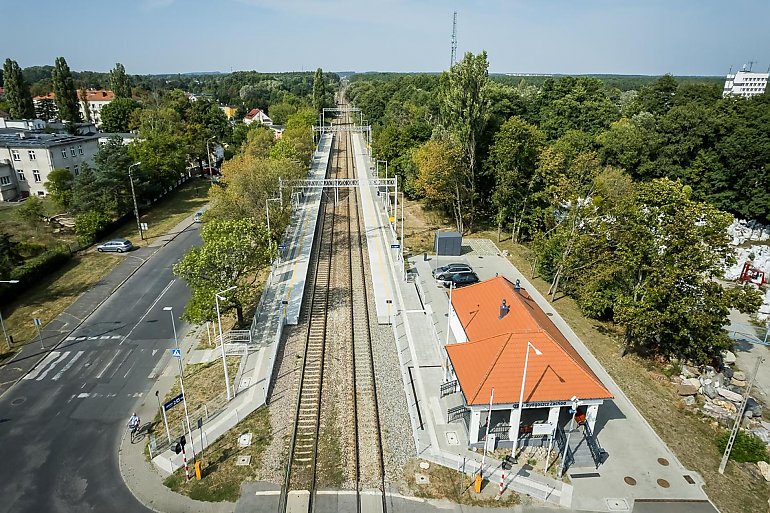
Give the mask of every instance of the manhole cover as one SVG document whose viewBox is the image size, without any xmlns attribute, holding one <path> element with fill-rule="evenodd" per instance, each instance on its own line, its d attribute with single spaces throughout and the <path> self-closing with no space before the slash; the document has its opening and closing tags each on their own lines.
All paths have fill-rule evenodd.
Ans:
<svg viewBox="0 0 770 513">
<path fill-rule="evenodd" d="M 238 443 L 239 443 L 239 447 L 247 447 L 251 445 L 252 438 L 252 434 L 251 433 L 247 433 L 239 436 Z"/>
<path fill-rule="evenodd" d="M 669 461 L 667 459 L 663 458 L 658 458 L 657 461 L 660 465 L 664 466 L 668 466 L 669 465 Z"/>
<path fill-rule="evenodd" d="M 249 377 L 245 378 L 242 378 L 239 387 L 240 389 L 244 389 L 249 387 L 251 380 L 251 378 L 247 378 Z"/>
<path fill-rule="evenodd" d="M 12 406 L 16 406 L 22 404 L 27 399 L 24 397 L 19 397 L 21 398 L 14 399 L 11 403 Z"/>
<path fill-rule="evenodd" d="M 428 470 L 430 468 L 430 464 L 427 462 L 424 461 L 419 464 L 420 468 L 424 470 Z"/>
<path fill-rule="evenodd" d="M 611 498 L 606 500 L 607 506 L 609 511 L 629 511 L 629 507 L 627 501 L 622 498 Z"/>
<path fill-rule="evenodd" d="M 446 432 L 447 443 L 450 445 L 459 445 L 459 440 L 458 440 L 456 432 L 452 431 L 448 431 L 450 432 Z"/>
<path fill-rule="evenodd" d="M 424 474 L 419 473 L 415 473 L 415 478 L 416 484 L 421 485 L 425 485 L 430 483 L 430 480 L 428 476 Z"/>
<path fill-rule="evenodd" d="M 624 478 L 625 483 L 631 486 L 635 486 L 636 485 L 636 481 L 633 477 L 627 476 Z"/>
<path fill-rule="evenodd" d="M 663 479 L 657 479 L 657 481 L 656 481 L 659 486 L 663 488 L 669 488 L 670 486 L 669 482 Z"/>
<path fill-rule="evenodd" d="M 249 455 L 243 455 L 237 457 L 236 466 L 248 466 L 250 463 L 251 456 Z"/>
</svg>

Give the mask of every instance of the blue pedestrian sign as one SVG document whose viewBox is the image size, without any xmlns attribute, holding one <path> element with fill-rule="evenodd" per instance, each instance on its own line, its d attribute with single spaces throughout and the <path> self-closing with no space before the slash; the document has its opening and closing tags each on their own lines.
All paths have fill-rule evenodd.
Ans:
<svg viewBox="0 0 770 513">
<path fill-rule="evenodd" d="M 181 358 L 181 352 L 180 348 L 172 348 L 171 351 L 172 357 L 179 358 Z"/>
<path fill-rule="evenodd" d="M 392 244 L 389 246 L 393 249 L 397 249 L 400 248 L 400 244 Z"/>
</svg>

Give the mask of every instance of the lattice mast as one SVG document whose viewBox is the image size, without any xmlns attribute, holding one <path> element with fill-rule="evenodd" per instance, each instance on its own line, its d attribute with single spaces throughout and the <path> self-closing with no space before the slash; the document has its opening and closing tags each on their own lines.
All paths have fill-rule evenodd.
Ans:
<svg viewBox="0 0 770 513">
<path fill-rule="evenodd" d="M 451 52 L 450 69 L 456 62 L 457 40 L 457 11 L 454 11 L 453 16 L 453 26 L 451 40 Z"/>
</svg>

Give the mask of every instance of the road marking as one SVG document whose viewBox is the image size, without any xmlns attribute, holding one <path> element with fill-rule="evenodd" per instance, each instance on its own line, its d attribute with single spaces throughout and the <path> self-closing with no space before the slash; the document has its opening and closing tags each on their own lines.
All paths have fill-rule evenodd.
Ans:
<svg viewBox="0 0 770 513">
<path fill-rule="evenodd" d="M 33 370 L 23 377 L 24 380 L 34 379 L 40 372 L 44 367 L 59 356 L 60 352 L 56 351 L 53 351 L 47 355 L 43 361 Z"/>
<path fill-rule="evenodd" d="M 113 357 L 109 361 L 106 366 L 102 369 L 96 377 L 96 379 L 100 379 L 113 362 L 118 356 L 122 350 L 118 350 Z"/>
<path fill-rule="evenodd" d="M 68 363 L 51 379 L 56 380 L 59 380 L 63 373 L 70 369 L 75 362 L 81 357 L 84 351 L 78 351 Z"/>
<path fill-rule="evenodd" d="M 90 336 L 89 335 L 88 340 L 98 340 L 99 338 L 99 336 Z"/>
<path fill-rule="evenodd" d="M 155 356 L 158 351 L 158 349 L 153 349 L 152 352 L 152 356 Z"/>
<path fill-rule="evenodd" d="M 111 375 L 110 374 L 110 379 L 112 379 L 118 371 L 123 364 L 127 361 L 128 357 L 132 354 L 133 350 L 129 350 L 121 361 L 114 369 Z"/>
<path fill-rule="evenodd" d="M 88 398 L 90 395 L 90 393 L 81 393 L 77 395 L 77 398 L 81 399 L 82 398 Z"/>
<path fill-rule="evenodd" d="M 138 360 L 138 359 L 135 358 L 127 371 L 124 375 L 124 379 L 127 378 L 128 375 L 136 364 Z"/>
<path fill-rule="evenodd" d="M 112 337 L 108 335 L 104 335 L 99 338 L 102 340 L 107 340 L 111 338 Z"/>
<path fill-rule="evenodd" d="M 150 312 L 160 300 L 165 293 L 169 290 L 176 280 L 172 279 L 168 284 L 156 298 L 147 310 L 140 318 L 125 337 L 121 340 L 120 345 L 122 345 Z"/>
<path fill-rule="evenodd" d="M 74 340 L 81 341 L 86 339 L 86 337 L 84 336 L 79 336 Z"/>
<path fill-rule="evenodd" d="M 64 340 L 68 341 L 72 341 L 76 339 L 77 338 L 73 336 L 69 336 Z"/>
<path fill-rule="evenodd" d="M 66 358 L 70 353 L 70 351 L 66 351 L 58 358 L 50 363 L 50 365 L 45 369 L 43 373 L 39 375 L 36 379 L 37 381 L 41 381 L 53 368 Z"/>
<path fill-rule="evenodd" d="M 280 494 L 280 490 L 268 490 L 264 491 L 259 491 L 255 492 L 256 497 L 257 496 L 271 496 L 278 495 Z"/>
<path fill-rule="evenodd" d="M 119 339 L 122 337 L 119 335 L 115 335 L 111 336 L 111 339 Z"/>
</svg>

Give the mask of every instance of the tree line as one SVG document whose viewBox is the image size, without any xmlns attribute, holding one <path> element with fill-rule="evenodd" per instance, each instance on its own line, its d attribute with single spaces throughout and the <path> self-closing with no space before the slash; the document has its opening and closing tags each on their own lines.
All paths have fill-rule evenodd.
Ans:
<svg viewBox="0 0 770 513">
<path fill-rule="evenodd" d="M 539 87 L 520 81 L 513 86 L 489 79 L 486 53 L 470 54 L 442 75 L 412 75 L 373 79 L 353 77 L 346 94 L 374 123 L 374 149 L 377 158 L 389 160 L 407 194 L 452 217 L 459 232 L 491 229 L 530 246 L 532 270 L 551 282 L 550 295 L 570 294 L 587 315 L 619 324 L 625 335 L 622 351 L 707 362 L 732 343 L 721 328 L 731 306 L 748 312 L 757 310 L 761 297 L 747 288 L 725 288 L 717 282 L 724 262 L 734 258 L 725 233 L 733 214 L 766 222 L 770 215 L 770 133 L 764 128 L 770 120 L 770 99 L 767 94 L 752 98 L 722 98 L 721 87 L 713 81 L 680 83 L 669 74 L 635 90 L 621 91 L 593 77 L 548 77 Z"/>
</svg>

